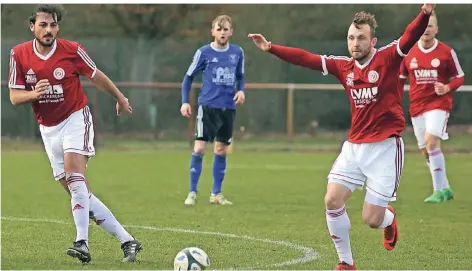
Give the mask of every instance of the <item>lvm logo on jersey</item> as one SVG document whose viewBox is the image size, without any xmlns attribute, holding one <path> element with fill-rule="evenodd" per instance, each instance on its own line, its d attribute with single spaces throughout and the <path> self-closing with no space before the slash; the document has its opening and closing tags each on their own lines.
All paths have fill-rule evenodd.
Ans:
<svg viewBox="0 0 472 271">
<path fill-rule="evenodd" d="M 378 88 L 377 86 L 375 87 L 368 87 L 355 89 L 351 89 L 351 96 L 356 107 L 357 108 L 362 108 L 366 105 L 370 104 L 377 101 Z"/>
<path fill-rule="evenodd" d="M 423 69 L 414 70 L 414 72 L 417 85 L 418 84 L 434 84 L 437 80 L 438 76 L 438 72 L 437 70 Z"/>
</svg>

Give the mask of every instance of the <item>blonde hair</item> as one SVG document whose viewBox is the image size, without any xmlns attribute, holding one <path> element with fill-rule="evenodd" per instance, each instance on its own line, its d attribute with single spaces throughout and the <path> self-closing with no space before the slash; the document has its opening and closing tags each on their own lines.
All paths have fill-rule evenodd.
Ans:
<svg viewBox="0 0 472 271">
<path fill-rule="evenodd" d="M 374 37 L 375 35 L 375 28 L 379 27 L 378 26 L 374 15 L 370 13 L 363 11 L 360 12 L 355 14 L 354 18 L 352 22 L 355 26 L 355 27 L 359 29 L 364 25 L 366 24 L 370 26 L 371 32 L 371 36 Z"/>
<path fill-rule="evenodd" d="M 232 20 L 230 16 L 226 15 L 221 15 L 217 17 L 212 21 L 212 28 L 213 28 L 217 25 L 221 27 L 225 23 L 223 22 L 227 22 L 229 23 L 231 28 L 232 28 Z"/>
</svg>

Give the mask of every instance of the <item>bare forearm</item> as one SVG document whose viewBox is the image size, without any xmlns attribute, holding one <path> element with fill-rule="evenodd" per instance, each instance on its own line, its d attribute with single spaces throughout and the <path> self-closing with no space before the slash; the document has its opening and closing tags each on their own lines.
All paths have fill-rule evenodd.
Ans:
<svg viewBox="0 0 472 271">
<path fill-rule="evenodd" d="M 18 89 L 10 89 L 10 99 L 12 104 L 15 105 L 27 103 L 32 102 L 36 100 L 36 98 L 31 95 L 31 91 L 27 91 Z"/>
<path fill-rule="evenodd" d="M 125 97 L 124 96 L 115 85 L 104 73 L 99 70 L 97 70 L 96 75 L 92 78 L 90 80 L 97 88 L 103 91 L 108 93 L 112 96 L 117 100 L 123 99 Z"/>
</svg>

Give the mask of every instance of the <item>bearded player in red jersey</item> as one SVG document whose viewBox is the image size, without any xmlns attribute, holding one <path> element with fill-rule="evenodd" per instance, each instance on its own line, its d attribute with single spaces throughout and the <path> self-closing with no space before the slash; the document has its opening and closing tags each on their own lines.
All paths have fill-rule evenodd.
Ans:
<svg viewBox="0 0 472 271">
<path fill-rule="evenodd" d="M 116 111 L 118 115 L 122 112 L 131 113 L 132 109 L 127 99 L 106 75 L 100 71 L 81 45 L 75 42 L 57 38 L 61 16 L 60 8 L 53 5 L 39 5 L 30 18 L 30 29 L 36 39 L 17 45 L 11 50 L 9 80 L 10 97 L 12 104 L 31 103 L 37 120 L 47 154 L 49 158 L 55 179 L 59 181 L 70 195 L 72 212 L 77 232 L 76 240 L 66 253 L 82 262 L 89 262 L 91 258 L 88 245 L 88 235 L 89 217 L 110 234 L 114 236 L 120 241 L 124 255 L 123 262 L 136 262 L 136 255 L 141 249 L 141 243 L 127 232 L 110 211 L 89 189 L 85 177 L 87 160 L 95 154 L 93 143 L 94 132 L 92 118 L 80 80 L 79 75 L 87 77 L 96 87 L 109 93 L 117 100 Z"/>
<path fill-rule="evenodd" d="M 260 49 L 271 53 L 287 62 L 322 72 L 324 75 L 333 74 L 345 88 L 350 100 L 352 117 L 348 140 L 344 145 L 329 174 L 325 200 L 327 225 L 338 254 L 340 262 L 335 270 L 355 270 L 356 266 L 353 260 L 349 237 L 350 221 L 346 212 L 345 203 L 355 189 L 366 185 L 366 194 L 363 210 L 363 220 L 372 228 L 384 229 L 383 244 L 387 250 L 392 250 L 397 244 L 399 236 L 394 210 L 389 204 L 395 194 L 400 182 L 404 153 L 401 133 L 404 129 L 405 123 L 402 107 L 403 86 L 398 78 L 399 70 L 403 58 L 419 39 L 427 27 L 429 18 L 436 5 L 424 4 L 420 13 L 413 22 L 409 24 L 401 38 L 383 47 L 376 49 L 375 29 L 377 25 L 374 16 L 365 12 L 357 13 L 349 28 L 347 36 L 348 47 L 351 57 L 328 57 L 310 53 L 301 49 L 271 44 L 261 34 L 249 34 L 249 36 Z"/>
<path fill-rule="evenodd" d="M 464 74 L 455 51 L 450 47 L 436 39 L 438 28 L 437 16 L 433 13 L 430 18 L 428 26 L 420 40 L 410 51 L 408 55 L 404 60 L 400 72 L 400 79 L 409 79 L 410 85 L 409 93 L 410 101 L 410 113 L 415 135 L 420 149 L 425 155 L 433 180 L 433 194 L 424 200 L 427 203 L 440 203 L 453 199 L 453 194 L 446 175 L 445 159 L 440 147 L 440 140 L 448 140 L 447 123 L 453 102 L 453 94 L 464 82 Z"/>
</svg>

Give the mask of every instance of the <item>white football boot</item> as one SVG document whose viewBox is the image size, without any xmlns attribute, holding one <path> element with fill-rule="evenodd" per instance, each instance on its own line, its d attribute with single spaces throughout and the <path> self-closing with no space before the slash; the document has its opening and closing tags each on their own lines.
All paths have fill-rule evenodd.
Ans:
<svg viewBox="0 0 472 271">
<path fill-rule="evenodd" d="M 189 193 L 187 197 L 184 202 L 184 204 L 188 206 L 192 206 L 196 204 L 197 199 L 197 195 L 196 192 L 189 192 Z"/>
<path fill-rule="evenodd" d="M 223 195 L 224 194 L 218 193 L 220 194 L 211 194 L 210 198 L 209 200 L 211 204 L 229 205 L 233 205 L 233 203 L 225 198 Z"/>
</svg>

